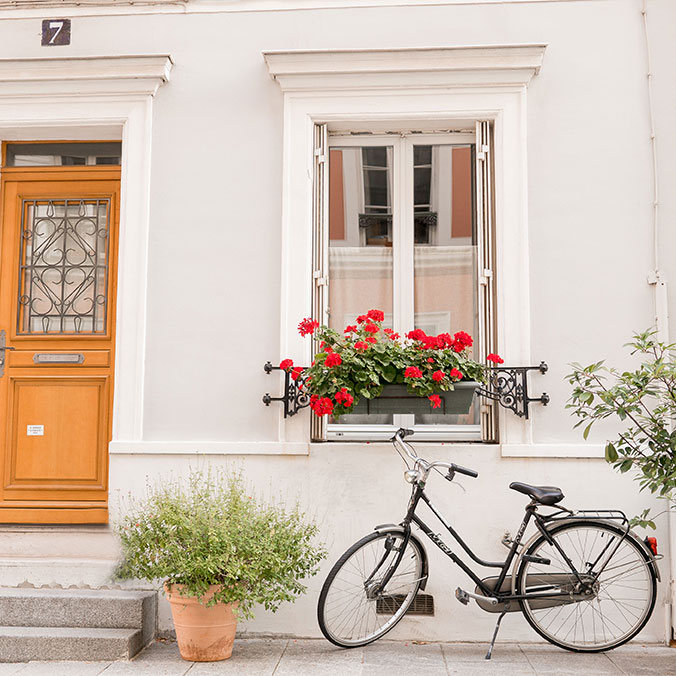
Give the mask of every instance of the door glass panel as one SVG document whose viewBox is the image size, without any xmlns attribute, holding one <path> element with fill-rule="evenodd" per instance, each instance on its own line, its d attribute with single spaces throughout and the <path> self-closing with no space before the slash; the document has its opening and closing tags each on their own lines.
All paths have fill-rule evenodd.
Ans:
<svg viewBox="0 0 676 676">
<path fill-rule="evenodd" d="M 462 331 L 469 333 L 476 341 L 478 333 L 477 264 L 476 230 L 473 203 L 473 169 L 472 150 L 470 146 L 431 145 L 427 146 L 414 146 L 414 217 L 415 235 L 414 258 L 414 298 L 415 326 L 432 335 Z M 428 415 L 416 416 L 416 423 L 473 425 L 479 423 L 477 397 L 468 415 Z"/>
<path fill-rule="evenodd" d="M 392 165 L 393 149 L 389 146 L 373 147 L 331 147 L 329 158 L 329 325 L 341 333 L 347 325 L 354 324 L 357 317 L 370 309 L 381 309 L 385 315 L 384 327 L 392 327 L 393 285 L 392 222 Z M 366 423 L 373 424 L 388 424 L 392 422 L 392 415 L 343 415 L 338 422 L 344 424 Z"/>
<path fill-rule="evenodd" d="M 109 233 L 110 199 L 45 199 L 23 201 L 17 328 L 18 334 L 101 334 L 106 332 Z"/>
</svg>

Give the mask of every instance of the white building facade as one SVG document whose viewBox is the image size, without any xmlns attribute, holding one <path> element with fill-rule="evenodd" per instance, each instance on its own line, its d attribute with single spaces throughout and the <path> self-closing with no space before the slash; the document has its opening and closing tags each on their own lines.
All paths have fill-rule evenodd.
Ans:
<svg viewBox="0 0 676 676">
<path fill-rule="evenodd" d="M 264 362 L 310 363 L 311 347 L 296 327 L 308 315 L 341 327 L 376 306 L 396 330 L 469 331 L 479 352 L 497 351 L 511 366 L 549 365 L 528 375 L 531 397 L 548 392 L 550 404 L 531 403 L 528 418 L 478 400 L 469 415 L 415 420 L 419 454 L 477 469 L 479 480 L 462 479 L 463 491 L 440 480 L 431 482 L 430 493 L 480 555 L 490 560 L 504 556 L 503 533 L 517 528 L 526 499 L 507 488 L 512 480 L 561 486 L 568 508 L 621 509 L 631 515 L 659 504 L 604 461 L 604 442 L 616 428 L 595 429 L 585 442 L 566 408 L 570 362 L 623 364 L 631 333 L 658 324 L 665 337 L 676 335 L 666 281 L 676 275 L 672 227 L 676 214 L 676 133 L 673 128 L 675 49 L 669 35 L 676 13 L 671 0 L 257 0 L 43 3 L 0 0 L 0 139 L 3 143 L 3 205 L 0 312 L 9 352 L 0 402 L 5 407 L 0 569 L 7 585 L 106 585 L 116 550 L 108 528 L 121 494 L 142 492 L 147 481 L 209 465 L 238 466 L 264 492 L 299 500 L 318 521 L 331 555 L 305 597 L 273 614 L 261 610 L 245 632 L 319 636 L 314 605 L 332 561 L 375 525 L 402 519 L 408 493 L 401 462 L 384 437 L 410 418 L 355 417 L 345 425 L 312 426 L 309 409 L 286 418 L 278 401 L 265 408 L 262 395 L 280 396 L 284 377 L 263 372 Z M 43 309 L 57 282 L 28 290 L 22 270 L 39 268 L 38 253 L 10 233 L 14 223 L 32 224 L 34 243 L 54 207 L 111 233 L 91 269 L 102 287 L 83 294 L 92 306 L 71 318 Z M 452 592 L 470 582 L 430 544 L 430 593 L 435 599 L 435 617 L 407 617 L 391 636 L 437 640 L 488 640 L 495 617 L 457 603 Z M 656 533 L 663 558 L 657 607 L 641 638 L 655 643 L 672 637 L 670 526 L 663 515 Z M 517 613 L 503 624 L 502 639 L 536 639 Z M 41 354 L 84 355 L 82 362 L 40 361 Z M 161 606 L 160 630 L 171 629 L 169 613 Z M 95 450 L 91 458 L 76 448 L 89 440 Z M 63 424 L 65 430 L 49 441 L 49 429 Z"/>
</svg>

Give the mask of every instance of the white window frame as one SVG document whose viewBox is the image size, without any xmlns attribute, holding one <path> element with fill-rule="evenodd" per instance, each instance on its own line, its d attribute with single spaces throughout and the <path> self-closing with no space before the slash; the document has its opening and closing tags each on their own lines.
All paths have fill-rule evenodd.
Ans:
<svg viewBox="0 0 676 676">
<path fill-rule="evenodd" d="M 473 128 L 476 120 L 492 120 L 494 128 L 495 152 L 496 268 L 502 272 L 496 294 L 498 349 L 513 365 L 531 363 L 527 186 L 527 85 L 540 68 L 546 45 L 504 45 L 500 46 L 386 50 L 337 50 L 268 52 L 264 54 L 271 76 L 281 85 L 284 99 L 282 253 L 280 354 L 294 359 L 298 363 L 309 362 L 312 347 L 296 333 L 297 321 L 311 312 L 312 238 L 313 135 L 316 122 L 352 128 L 357 124 L 410 125 L 414 128 Z M 501 443 L 528 444 L 532 442 L 531 422 L 500 411 Z M 309 432 L 303 415 L 285 420 L 279 415 L 280 441 L 307 441 Z"/>
<path fill-rule="evenodd" d="M 414 196 L 412 190 L 414 178 L 413 145 L 434 145 L 459 146 L 476 145 L 476 134 L 472 132 L 455 132 L 451 133 L 419 132 L 397 127 L 388 130 L 386 134 L 350 135 L 328 132 L 328 148 L 376 146 L 392 148 L 393 161 L 390 168 L 390 193 L 392 212 L 392 238 L 397 245 L 393 249 L 393 329 L 402 335 L 416 326 L 414 314 L 414 219 L 405 216 L 414 214 Z M 414 415 L 395 415 L 391 425 L 355 424 L 327 425 L 326 438 L 331 441 L 360 440 L 388 440 L 399 426 L 414 429 L 418 440 L 469 441 L 481 441 L 480 425 L 414 424 Z M 461 327 L 473 333 L 472 327 Z"/>
</svg>

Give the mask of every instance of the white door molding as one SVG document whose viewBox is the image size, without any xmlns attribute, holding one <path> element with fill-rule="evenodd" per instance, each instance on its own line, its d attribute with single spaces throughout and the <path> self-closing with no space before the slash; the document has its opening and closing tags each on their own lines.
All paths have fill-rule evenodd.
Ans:
<svg viewBox="0 0 676 676">
<path fill-rule="evenodd" d="M 140 56 L 49 58 L 0 60 L 0 140 L 49 140 L 122 139 L 121 193 L 117 291 L 115 377 L 113 413 L 113 442 L 142 440 L 143 424 L 147 267 L 149 219 L 150 169 L 152 129 L 152 101 L 157 90 L 169 77 L 172 61 L 168 55 L 146 55 Z"/>
</svg>

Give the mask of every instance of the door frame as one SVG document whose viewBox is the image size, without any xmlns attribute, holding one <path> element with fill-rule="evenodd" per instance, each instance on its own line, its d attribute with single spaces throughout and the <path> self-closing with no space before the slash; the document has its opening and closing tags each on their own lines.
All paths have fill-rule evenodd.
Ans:
<svg viewBox="0 0 676 676">
<path fill-rule="evenodd" d="M 150 217 L 150 187 L 153 99 L 161 85 L 168 81 L 173 60 L 167 55 L 142 56 L 0 59 L 0 141 L 122 140 L 120 218 L 119 225 L 117 286 L 111 291 L 116 297 L 114 394 L 112 412 L 112 435 L 109 447 L 117 441 L 140 441 L 143 437 L 145 354 L 147 319 L 147 298 L 148 240 Z"/>
</svg>

